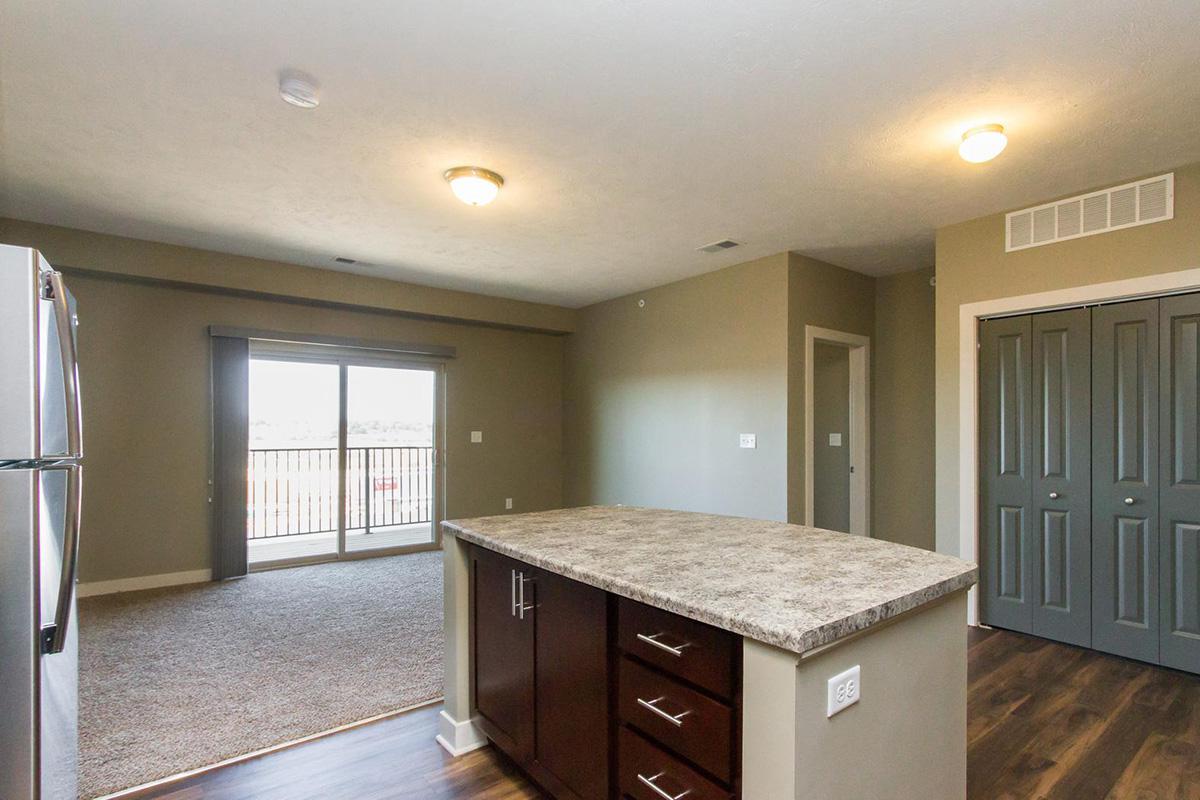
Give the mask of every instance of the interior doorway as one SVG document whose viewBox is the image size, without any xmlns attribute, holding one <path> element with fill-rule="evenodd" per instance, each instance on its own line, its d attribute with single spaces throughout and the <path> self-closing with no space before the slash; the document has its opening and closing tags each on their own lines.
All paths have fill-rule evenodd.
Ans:
<svg viewBox="0 0 1200 800">
<path fill-rule="evenodd" d="M 442 374 L 440 364 L 399 360 L 340 348 L 253 343 L 249 374 L 249 437 L 246 532 L 249 564 L 260 568 L 436 548 L 441 490 L 438 463 Z"/>
<path fill-rule="evenodd" d="M 870 536 L 869 437 L 869 337 L 813 326 L 805 326 L 805 524 L 866 536 Z"/>
</svg>

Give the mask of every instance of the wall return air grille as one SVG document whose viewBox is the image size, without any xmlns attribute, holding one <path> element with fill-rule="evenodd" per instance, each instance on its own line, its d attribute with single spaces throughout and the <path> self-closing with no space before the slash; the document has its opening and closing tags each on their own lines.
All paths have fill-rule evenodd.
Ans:
<svg viewBox="0 0 1200 800">
<path fill-rule="evenodd" d="M 1163 175 L 1006 214 L 1006 252 L 1020 250 L 1125 228 L 1173 219 L 1174 174 Z"/>
</svg>

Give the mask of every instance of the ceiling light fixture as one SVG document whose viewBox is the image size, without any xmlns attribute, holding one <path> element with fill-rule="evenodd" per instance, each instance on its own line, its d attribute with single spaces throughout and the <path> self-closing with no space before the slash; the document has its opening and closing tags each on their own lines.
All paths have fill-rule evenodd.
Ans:
<svg viewBox="0 0 1200 800">
<path fill-rule="evenodd" d="M 286 71 L 280 75 L 279 92 L 281 99 L 294 106 L 307 109 L 316 108 L 319 104 L 318 90 L 315 80 L 309 76 L 295 71 Z"/>
<path fill-rule="evenodd" d="M 959 154 L 965 160 L 972 163 L 980 163 L 988 161 L 999 155 L 1006 148 L 1007 140 L 1003 126 L 999 124 L 988 124 L 971 128 L 964 133 L 959 148 Z"/>
<path fill-rule="evenodd" d="M 456 196 L 464 203 L 474 206 L 486 205 L 495 199 L 504 183 L 502 176 L 485 168 L 469 166 L 460 166 L 445 171 L 443 176 Z"/>
</svg>

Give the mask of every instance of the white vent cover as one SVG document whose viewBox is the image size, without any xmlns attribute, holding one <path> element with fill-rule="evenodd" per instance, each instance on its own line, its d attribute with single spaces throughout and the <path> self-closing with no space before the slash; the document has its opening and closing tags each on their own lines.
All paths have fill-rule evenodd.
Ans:
<svg viewBox="0 0 1200 800">
<path fill-rule="evenodd" d="M 1024 249 L 1119 229 L 1173 219 L 1174 174 L 1168 174 L 1006 214 L 1006 252 Z"/>
</svg>

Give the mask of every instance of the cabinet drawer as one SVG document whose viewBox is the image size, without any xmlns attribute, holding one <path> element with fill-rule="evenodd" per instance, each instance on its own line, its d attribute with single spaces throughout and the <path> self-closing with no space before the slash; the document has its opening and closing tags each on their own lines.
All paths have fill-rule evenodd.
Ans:
<svg viewBox="0 0 1200 800">
<path fill-rule="evenodd" d="M 619 669 L 618 707 L 620 719 L 646 734 L 652 739 L 695 763 L 724 781 L 730 781 L 732 773 L 731 729 L 733 712 L 731 708 L 628 658 L 621 658 Z"/>
<path fill-rule="evenodd" d="M 619 734 L 618 770 L 618 785 L 622 796 L 638 800 L 661 800 L 684 797 L 690 800 L 729 800 L 731 793 L 721 788 L 666 752 L 656 747 L 628 728 L 622 727 Z"/>
<path fill-rule="evenodd" d="M 734 634 L 672 613 L 621 597 L 618 604 L 618 643 L 621 649 L 726 699 L 733 697 L 734 653 Z"/>
</svg>

